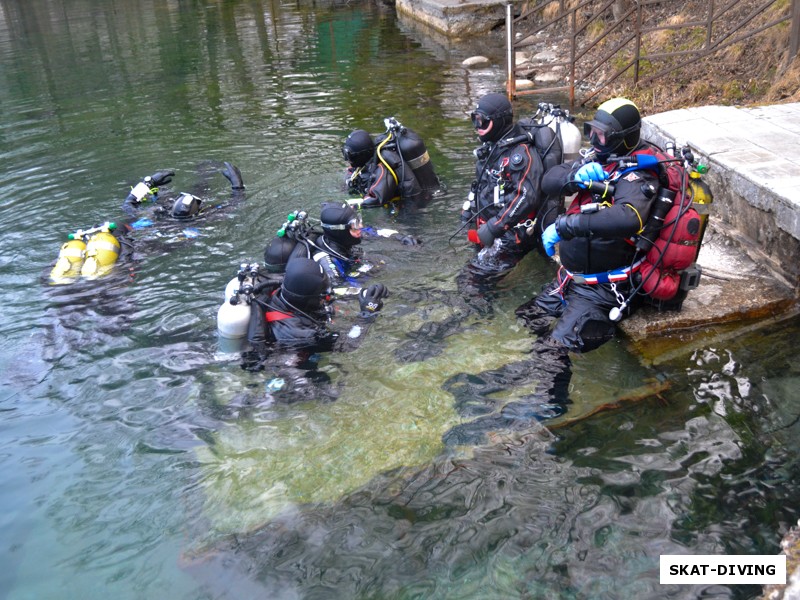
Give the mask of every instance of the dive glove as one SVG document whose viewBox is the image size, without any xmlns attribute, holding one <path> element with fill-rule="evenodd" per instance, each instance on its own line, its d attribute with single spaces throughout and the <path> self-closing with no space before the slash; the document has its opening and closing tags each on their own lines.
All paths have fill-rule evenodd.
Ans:
<svg viewBox="0 0 800 600">
<path fill-rule="evenodd" d="M 376 313 L 382 308 L 383 304 L 382 299 L 388 296 L 388 289 L 382 284 L 379 283 L 371 285 L 367 288 L 361 290 L 359 294 L 359 303 L 362 314 L 369 315 Z"/>
<path fill-rule="evenodd" d="M 584 184 L 591 181 L 603 181 L 608 178 L 608 174 L 605 172 L 600 164 L 596 162 L 590 162 L 580 167 L 574 177 L 574 181 Z"/>
<path fill-rule="evenodd" d="M 555 222 L 545 229 L 542 235 L 542 241 L 546 254 L 551 257 L 555 254 L 555 245 L 561 241 L 561 239 L 557 230 Z"/>
<path fill-rule="evenodd" d="M 493 244 L 495 239 L 502 234 L 502 230 L 497 223 L 497 217 L 493 217 L 478 228 L 477 233 L 480 243 L 485 247 L 491 247 Z"/>
<path fill-rule="evenodd" d="M 172 171 L 166 170 L 157 172 L 150 176 L 150 181 L 148 182 L 151 187 L 157 187 L 169 183 L 176 172 Z"/>
</svg>

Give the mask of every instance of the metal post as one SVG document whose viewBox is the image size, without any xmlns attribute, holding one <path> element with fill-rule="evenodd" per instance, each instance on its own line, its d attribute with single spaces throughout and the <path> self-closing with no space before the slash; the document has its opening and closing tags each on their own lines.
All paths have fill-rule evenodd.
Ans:
<svg viewBox="0 0 800 600">
<path fill-rule="evenodd" d="M 790 44 L 788 61 L 794 60 L 800 50 L 800 0 L 792 0 L 791 11 L 790 40 Z"/>
<path fill-rule="evenodd" d="M 509 100 L 513 99 L 516 93 L 515 71 L 514 48 L 513 3 L 506 3 L 506 20 L 507 42 L 507 95 Z"/>
<path fill-rule="evenodd" d="M 575 102 L 576 66 L 577 40 L 577 23 L 576 10 L 572 9 L 570 16 L 570 27 L 571 31 L 570 54 L 569 91 L 570 110 L 574 112 Z"/>
<path fill-rule="evenodd" d="M 641 52 L 642 22 L 643 19 L 642 14 L 642 4 L 637 2 L 636 29 L 636 37 L 634 51 L 634 66 L 633 81 L 634 85 L 638 84 Z"/>
</svg>

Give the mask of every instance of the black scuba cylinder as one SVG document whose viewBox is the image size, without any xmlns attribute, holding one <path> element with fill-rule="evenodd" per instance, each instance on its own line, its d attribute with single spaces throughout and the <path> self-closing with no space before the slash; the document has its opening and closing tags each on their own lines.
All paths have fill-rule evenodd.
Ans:
<svg viewBox="0 0 800 600">
<path fill-rule="evenodd" d="M 636 248 L 645 253 L 651 249 L 663 226 L 665 217 L 673 205 L 677 193 L 664 187 L 660 187 L 657 195 L 656 200 L 649 217 L 635 244 Z"/>
<path fill-rule="evenodd" d="M 437 189 L 440 184 L 438 177 L 436 174 L 427 149 L 422 139 L 417 133 L 410 129 L 403 128 L 395 133 L 397 141 L 397 147 L 403 159 L 412 170 L 420 185 L 425 190 L 430 190 Z"/>
<path fill-rule="evenodd" d="M 561 164 L 563 156 L 561 141 L 553 130 L 548 127 L 536 127 L 533 138 L 534 145 L 541 158 L 543 166 L 543 173 L 556 165 Z"/>
</svg>

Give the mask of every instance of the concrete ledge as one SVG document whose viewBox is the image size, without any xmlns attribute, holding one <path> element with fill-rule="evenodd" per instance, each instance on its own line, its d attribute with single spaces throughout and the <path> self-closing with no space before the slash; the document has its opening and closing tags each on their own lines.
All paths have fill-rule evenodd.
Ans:
<svg viewBox="0 0 800 600">
<path fill-rule="evenodd" d="M 660 312 L 651 307 L 643 307 L 633 316 L 621 322 L 620 329 L 645 364 L 657 364 L 683 353 L 688 342 L 700 339 L 718 342 L 729 335 L 740 335 L 748 325 L 763 326 L 766 322 L 785 319 L 798 312 L 797 300 L 794 289 L 750 257 L 744 248 L 751 243 L 738 232 L 720 223 L 712 223 L 706 234 L 698 259 L 698 264 L 703 272 L 698 288 L 689 292 L 681 311 Z"/>
<path fill-rule="evenodd" d="M 452 38 L 461 39 L 477 34 L 485 33 L 504 21 L 506 0 L 396 0 L 395 6 L 398 13 L 407 15 Z"/>
</svg>

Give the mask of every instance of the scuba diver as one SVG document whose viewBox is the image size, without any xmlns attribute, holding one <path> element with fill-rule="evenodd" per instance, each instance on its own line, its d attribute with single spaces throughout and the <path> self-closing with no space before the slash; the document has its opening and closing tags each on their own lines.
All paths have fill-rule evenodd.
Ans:
<svg viewBox="0 0 800 600">
<path fill-rule="evenodd" d="M 274 376 L 266 382 L 267 400 L 288 403 L 306 400 L 333 400 L 339 395 L 327 372 L 318 369 L 319 352 L 356 350 L 383 305 L 389 291 L 381 284 L 375 284 L 358 291 L 359 311 L 355 316 L 343 310 L 338 321 L 348 323 L 346 334 L 332 327 L 332 319 L 335 313 L 331 283 L 320 264 L 311 259 L 300 256 L 289 260 L 280 273 L 256 264 L 244 264 L 226 289 L 225 301 L 218 310 L 217 319 L 220 347 L 223 352 L 240 352 L 242 370 L 271 372 Z M 258 404 L 263 400 L 246 393 L 244 397 L 246 405 Z"/>
<path fill-rule="evenodd" d="M 475 244 L 478 251 L 468 267 L 476 276 L 496 280 L 506 275 L 527 253 L 536 248 L 543 254 L 540 238 L 542 233 L 563 209 L 558 196 L 542 193 L 540 182 L 545 170 L 562 162 L 561 140 L 553 129 L 545 125 L 523 127 L 520 123 L 515 124 L 512 105 L 504 94 L 490 93 L 482 97 L 469 117 L 482 144 L 475 150 L 476 162 L 476 174 L 468 199 L 462 208 L 462 223 L 475 226 L 468 233 L 468 239 Z"/>
<path fill-rule="evenodd" d="M 130 258 L 133 254 L 133 240 L 131 233 L 135 230 L 147 228 L 167 220 L 172 220 L 184 227 L 187 221 L 224 207 L 221 205 L 203 205 L 201 198 L 185 192 L 174 197 L 161 191 L 160 187 L 169 183 L 174 175 L 173 171 L 163 170 L 145 178 L 131 189 L 122 206 L 129 218 L 116 221 L 108 221 L 96 226 L 77 230 L 67 236 L 67 241 L 62 245 L 57 259 L 48 279 L 51 284 L 62 284 L 71 283 L 80 278 L 90 280 L 109 274 L 120 261 Z M 226 161 L 221 172 L 231 183 L 233 201 L 242 197 L 244 188 L 239 168 Z M 183 228 L 184 237 L 193 237 L 197 235 L 196 229 Z M 145 214 L 140 214 L 140 207 L 151 204 Z"/>
<path fill-rule="evenodd" d="M 333 293 L 330 280 L 320 263 L 305 257 L 294 257 L 287 263 L 284 274 L 265 273 L 256 265 L 243 265 L 238 278 L 232 280 L 226 293 L 226 300 L 218 311 L 217 321 L 219 334 L 230 339 L 243 334 L 250 347 L 243 352 L 243 368 L 247 370 L 262 370 L 270 359 L 277 360 L 275 367 L 280 371 L 282 366 L 298 367 L 307 363 L 311 355 L 326 351 L 347 351 L 355 349 L 383 306 L 383 301 L 389 294 L 384 284 L 373 284 L 358 291 L 359 311 L 346 336 L 331 327 L 334 312 Z M 298 351 L 293 358 L 281 353 L 275 358 L 276 350 Z"/>
<path fill-rule="evenodd" d="M 434 344 L 460 330 L 462 322 L 471 315 L 490 316 L 497 285 L 534 247 L 544 254 L 539 238 L 546 225 L 552 223 L 564 207 L 559 196 L 541 192 L 540 181 L 545 169 L 562 163 L 562 137 L 552 120 L 553 105 L 540 105 L 540 111 L 547 120 L 528 119 L 515 125 L 512 106 L 504 94 L 490 93 L 481 97 L 470 117 L 481 144 L 476 150 L 476 177 L 461 212 L 462 224 L 457 233 L 470 226 L 467 237 L 474 244 L 475 254 L 455 278 L 460 297 L 450 303 L 458 308 L 458 313 L 444 322 L 428 322 L 419 331 L 409 334 L 410 340 L 398 349 L 398 359 L 405 361 L 425 360 L 435 352 Z M 563 130 L 574 126 L 564 120 Z"/>
<path fill-rule="evenodd" d="M 360 302 L 369 288 L 371 296 L 377 288 L 372 287 L 366 288 L 361 283 L 367 273 L 373 272 L 375 265 L 365 259 L 360 245 L 364 229 L 360 214 L 347 204 L 326 203 L 321 210 L 319 227 L 312 225 L 307 211 L 294 211 L 264 250 L 264 265 L 242 265 L 237 276 L 228 283 L 225 294 L 225 301 L 218 311 L 218 331 L 222 339 L 235 340 L 252 337 L 249 333 L 252 301 L 264 301 L 264 293 L 272 294 L 285 280 L 282 276 L 296 260 L 311 261 L 319 265 L 330 289 L 329 295 L 342 299 L 357 296 Z M 391 230 L 383 235 L 398 238 L 402 241 L 403 236 Z M 289 297 L 292 292 L 290 280 Z"/>
<path fill-rule="evenodd" d="M 298 257 L 288 263 L 280 288 L 266 297 L 256 298 L 257 305 L 264 311 L 253 311 L 256 320 L 267 325 L 272 338 L 281 347 L 319 351 L 340 349 L 344 349 L 345 343 L 349 349 L 356 338 L 350 333 L 340 341 L 340 334 L 329 327 L 333 316 L 332 291 L 330 281 L 321 264 L 311 259 Z M 383 305 L 383 299 L 388 295 L 388 291 L 383 284 L 378 283 L 361 290 L 358 295 L 360 310 L 358 321 L 361 336 L 365 332 L 366 326 L 374 320 Z M 270 340 L 266 328 L 262 326 L 264 333 L 263 339 L 256 333 L 249 335 L 251 344 L 259 344 Z"/>
<path fill-rule="evenodd" d="M 659 189 L 670 185 L 664 178 L 658 160 L 645 161 L 642 155 L 652 158 L 652 146 L 640 141 L 641 116 L 635 103 L 623 98 L 614 98 L 600 105 L 593 119 L 584 124 L 584 131 L 591 144 L 591 151 L 585 161 L 553 167 L 544 177 L 543 187 L 551 193 L 566 195 L 577 193 L 568 210 L 544 231 L 542 239 L 547 254 L 552 257 L 558 244 L 561 267 L 555 279 L 537 296 L 517 309 L 517 313 L 534 333 L 545 333 L 554 325 L 549 335 L 556 344 L 576 352 L 588 352 L 602 345 L 614 336 L 617 322 L 631 313 L 637 303 L 631 293 L 636 287 L 633 278 L 641 265 L 643 255 L 637 246 L 637 237 L 644 232 L 653 209 L 660 198 Z"/>
<path fill-rule="evenodd" d="M 347 188 L 350 194 L 360 198 L 349 200 L 350 204 L 366 207 L 394 207 L 401 203 L 419 207 L 427 203 L 440 184 L 424 142 L 418 134 L 400 124 L 393 116 L 384 120 L 387 131 L 374 139 L 369 133 L 361 129 L 354 130 L 347 137 L 342 148 L 343 157 L 349 165 L 346 177 Z"/>
<path fill-rule="evenodd" d="M 584 124 L 584 132 L 592 146 L 583 161 L 551 167 L 542 179 L 543 193 L 561 196 L 577 193 L 566 213 L 557 217 L 542 233 L 542 244 L 548 256 L 553 256 L 558 245 L 561 266 L 555 279 L 530 301 L 517 308 L 516 312 L 530 331 L 538 336 L 533 345 L 531 359 L 477 375 L 457 376 L 449 384 L 456 395 L 456 404 L 479 417 L 448 432 L 446 439 L 452 443 L 476 442 L 486 432 L 497 428 L 524 429 L 533 421 L 548 418 L 563 413 L 571 371 L 569 352 L 586 353 L 599 347 L 614 337 L 616 323 L 634 309 L 636 283 L 632 278 L 641 265 L 643 254 L 637 247 L 636 240 L 648 224 L 661 185 L 671 186 L 658 159 L 654 160 L 652 147 L 640 141 L 641 116 L 635 103 L 623 98 L 615 98 L 600 105 L 593 119 Z M 488 395 L 499 381 L 538 385 L 535 392 L 502 407 L 495 406 Z"/>
<path fill-rule="evenodd" d="M 154 221 L 165 219 L 185 220 L 194 218 L 213 209 L 218 209 L 222 206 L 204 204 L 201 198 L 188 192 L 182 192 L 175 196 L 164 192 L 159 188 L 171 182 L 175 172 L 170 170 L 163 170 L 146 177 L 133 187 L 123 202 L 122 209 L 129 216 L 136 219 L 129 224 L 135 229 L 151 226 Z M 231 183 L 232 199 L 238 199 L 245 188 L 240 170 L 234 165 L 229 162 L 223 162 L 223 168 L 218 171 Z M 144 204 L 150 205 L 147 216 L 140 216 L 141 209 Z"/>
<path fill-rule="evenodd" d="M 300 256 L 313 259 L 321 264 L 334 287 L 340 289 L 344 286 L 357 286 L 359 278 L 376 267 L 365 258 L 361 243 L 363 238 L 378 237 L 393 239 L 404 245 L 418 245 L 422 242 L 413 235 L 403 234 L 391 229 L 377 229 L 364 226 L 361 213 L 346 203 L 324 203 L 320 212 L 319 227 L 311 225 L 307 211 L 294 211 L 264 250 L 264 265 L 273 272 L 280 272 L 291 258 Z"/>
</svg>

